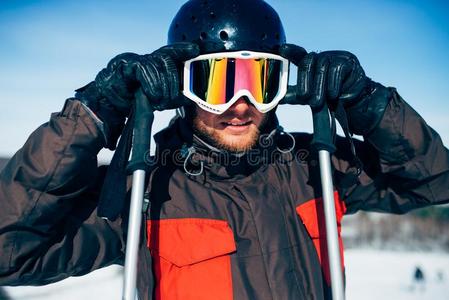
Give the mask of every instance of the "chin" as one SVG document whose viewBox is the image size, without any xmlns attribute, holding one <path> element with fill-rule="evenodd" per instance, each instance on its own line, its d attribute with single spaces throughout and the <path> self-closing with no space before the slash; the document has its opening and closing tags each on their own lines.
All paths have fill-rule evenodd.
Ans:
<svg viewBox="0 0 449 300">
<path fill-rule="evenodd" d="M 255 145 L 258 139 L 258 131 L 256 132 L 251 132 L 247 134 L 243 135 L 236 135 L 230 136 L 228 135 L 219 137 L 216 141 L 219 147 L 220 148 L 228 151 L 235 152 L 243 152 L 252 149 Z"/>
</svg>

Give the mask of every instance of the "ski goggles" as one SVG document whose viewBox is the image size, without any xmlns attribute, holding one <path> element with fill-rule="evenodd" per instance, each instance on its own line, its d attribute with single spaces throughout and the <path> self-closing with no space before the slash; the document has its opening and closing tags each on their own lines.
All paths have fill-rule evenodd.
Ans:
<svg viewBox="0 0 449 300">
<path fill-rule="evenodd" d="M 212 113 L 219 114 L 223 113 L 241 97 L 246 96 L 249 100 L 260 112 L 264 113 L 274 108 L 286 94 L 288 81 L 288 70 L 289 62 L 285 58 L 273 54 L 247 51 L 229 52 L 201 55 L 184 63 L 183 93 L 186 97 L 198 104 L 201 108 Z"/>
</svg>

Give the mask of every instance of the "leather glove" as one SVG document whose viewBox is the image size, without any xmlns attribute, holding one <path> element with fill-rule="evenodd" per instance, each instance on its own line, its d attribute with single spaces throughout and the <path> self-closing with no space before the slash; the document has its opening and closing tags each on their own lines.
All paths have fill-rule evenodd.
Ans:
<svg viewBox="0 0 449 300">
<path fill-rule="evenodd" d="M 337 102 L 341 102 L 348 116 L 349 127 L 353 133 L 365 135 L 375 128 L 380 121 L 390 98 L 390 90 L 368 78 L 365 74 L 356 56 L 346 51 L 327 51 L 319 53 L 308 53 L 301 47 L 291 44 L 285 44 L 280 47 L 280 54 L 298 67 L 297 86 L 289 86 L 288 92 L 282 102 L 286 104 L 297 104 L 310 105 L 312 109 L 320 109 L 326 100 L 331 108 L 336 106 Z"/>
<path fill-rule="evenodd" d="M 183 62 L 198 55 L 199 51 L 198 45 L 191 43 L 178 43 L 171 45 L 165 46 L 148 55 L 140 55 L 132 53 L 123 53 L 112 59 L 104 69 L 99 72 L 94 81 L 76 91 L 75 98 L 79 99 L 93 111 L 104 122 L 104 131 L 106 138 L 106 148 L 115 149 L 116 142 L 122 131 L 126 117 L 129 113 L 134 101 L 134 93 L 140 88 L 148 100 L 152 108 L 159 111 L 169 109 L 173 109 L 189 103 L 181 93 L 181 73 Z"/>
</svg>

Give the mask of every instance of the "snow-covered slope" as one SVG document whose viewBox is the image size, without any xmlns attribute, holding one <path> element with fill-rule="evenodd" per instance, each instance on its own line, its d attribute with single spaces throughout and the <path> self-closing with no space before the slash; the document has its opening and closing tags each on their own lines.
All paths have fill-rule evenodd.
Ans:
<svg viewBox="0 0 449 300">
<path fill-rule="evenodd" d="M 79 277 L 72 277 L 56 283 L 40 287 L 5 287 L 5 291 L 7 295 L 8 300 L 91 300 L 121 300 L 122 278 L 122 267 L 116 266 L 111 266 L 93 272 L 85 276 Z"/>
<path fill-rule="evenodd" d="M 449 300 L 449 254 L 445 253 L 425 253 L 391 252 L 372 250 L 351 249 L 345 251 L 347 284 L 346 290 L 347 300 L 377 300 L 381 299 L 404 300 Z M 413 276 L 416 266 L 420 266 L 423 271 L 425 278 L 423 289 L 413 285 Z"/>
</svg>

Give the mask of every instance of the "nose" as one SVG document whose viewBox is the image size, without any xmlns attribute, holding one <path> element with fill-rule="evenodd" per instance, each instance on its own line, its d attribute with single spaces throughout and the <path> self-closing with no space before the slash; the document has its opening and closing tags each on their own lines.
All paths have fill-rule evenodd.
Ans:
<svg viewBox="0 0 449 300">
<path fill-rule="evenodd" d="M 251 109 L 252 104 L 250 103 L 246 97 L 240 97 L 228 110 L 229 112 L 233 112 L 235 114 L 244 114 L 250 109 Z"/>
</svg>

